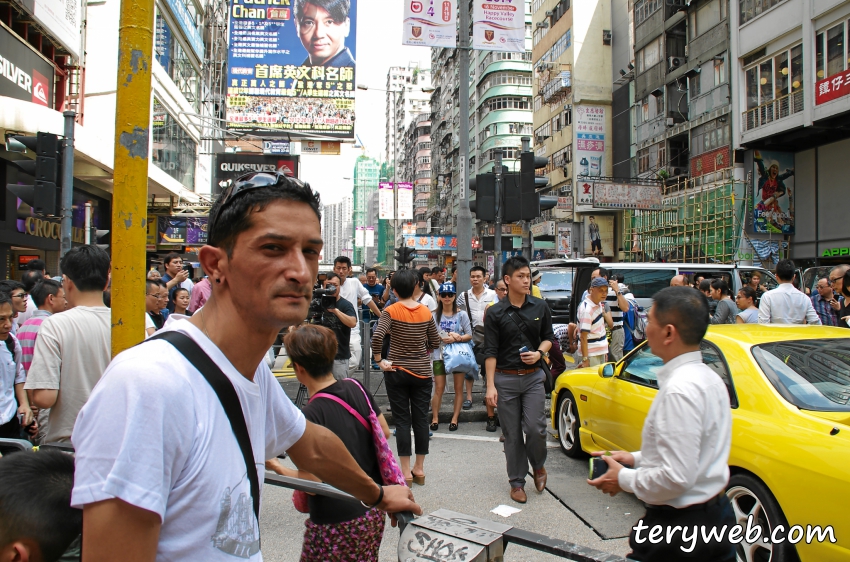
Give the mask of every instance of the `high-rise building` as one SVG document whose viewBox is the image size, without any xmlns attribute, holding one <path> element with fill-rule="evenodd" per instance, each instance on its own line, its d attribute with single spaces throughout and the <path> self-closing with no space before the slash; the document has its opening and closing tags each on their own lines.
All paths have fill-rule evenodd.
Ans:
<svg viewBox="0 0 850 562">
<path fill-rule="evenodd" d="M 430 102 L 431 72 L 428 68 L 421 68 L 419 63 L 411 62 L 407 67 L 399 66 L 390 67 L 387 73 L 386 87 L 385 124 L 385 161 L 389 163 L 395 162 L 404 131 L 411 118 L 416 114 L 426 111 Z"/>
<path fill-rule="evenodd" d="M 341 256 L 353 257 L 353 227 L 352 219 L 353 205 L 351 196 L 346 196 L 338 203 L 324 205 L 322 217 L 322 238 L 324 242 L 323 256 L 324 262 L 331 263 L 336 257 Z"/>
<path fill-rule="evenodd" d="M 355 230 L 360 227 L 364 230 L 363 237 L 365 243 L 365 230 L 366 226 L 376 227 L 377 217 L 369 217 L 369 207 L 368 203 L 370 195 L 377 192 L 380 172 L 380 165 L 378 161 L 362 154 L 355 162 L 354 175 L 354 186 L 352 194 L 353 208 L 353 219 L 352 226 Z M 364 246 L 356 246 L 352 260 L 356 264 L 366 263 L 367 254 Z"/>
</svg>

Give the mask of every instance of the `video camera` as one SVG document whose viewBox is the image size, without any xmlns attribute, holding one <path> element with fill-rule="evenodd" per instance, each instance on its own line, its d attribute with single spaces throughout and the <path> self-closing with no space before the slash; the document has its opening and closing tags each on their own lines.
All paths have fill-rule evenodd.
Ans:
<svg viewBox="0 0 850 562">
<path fill-rule="evenodd" d="M 336 288 L 314 288 L 308 314 L 307 321 L 313 324 L 322 324 L 322 316 L 325 311 L 336 308 Z"/>
</svg>

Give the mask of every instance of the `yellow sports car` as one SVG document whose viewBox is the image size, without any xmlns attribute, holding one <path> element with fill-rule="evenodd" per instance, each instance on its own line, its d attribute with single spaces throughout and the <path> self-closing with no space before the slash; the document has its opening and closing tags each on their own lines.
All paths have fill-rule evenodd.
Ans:
<svg viewBox="0 0 850 562">
<path fill-rule="evenodd" d="M 732 406 L 732 443 L 729 461 L 731 476 L 727 492 L 739 521 L 746 527 L 748 514 L 761 526 L 761 538 L 749 544 L 746 539 L 737 545 L 739 562 L 784 562 L 799 559 L 805 562 L 850 561 L 850 330 L 829 327 L 762 325 L 711 326 L 701 346 L 704 362 L 722 378 L 728 387 Z M 573 458 L 597 450 L 640 450 L 642 425 L 657 391 L 656 374 L 663 364 L 645 344 L 632 351 L 619 363 L 569 371 L 559 376 L 552 394 L 552 423 L 563 451 Z M 789 537 L 782 543 L 765 541 L 766 536 Z"/>
</svg>

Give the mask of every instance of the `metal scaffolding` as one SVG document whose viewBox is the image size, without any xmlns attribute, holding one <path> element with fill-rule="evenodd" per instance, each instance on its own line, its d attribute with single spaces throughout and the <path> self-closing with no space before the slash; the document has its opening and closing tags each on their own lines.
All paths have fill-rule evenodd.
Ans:
<svg viewBox="0 0 850 562">
<path fill-rule="evenodd" d="M 698 185 L 692 178 L 678 193 L 665 196 L 663 209 L 651 211 L 625 210 L 622 245 L 625 251 L 626 261 L 657 261 L 703 263 L 730 263 L 734 261 L 744 232 L 744 222 L 747 206 L 745 182 L 733 180 L 730 172 L 727 179 Z"/>
<path fill-rule="evenodd" d="M 202 71 L 201 96 L 201 118 L 198 126 L 201 131 L 201 144 L 200 151 L 203 155 L 222 151 L 224 139 L 228 135 L 225 128 L 228 40 L 228 0 L 205 0 L 204 33 L 206 45 Z"/>
</svg>

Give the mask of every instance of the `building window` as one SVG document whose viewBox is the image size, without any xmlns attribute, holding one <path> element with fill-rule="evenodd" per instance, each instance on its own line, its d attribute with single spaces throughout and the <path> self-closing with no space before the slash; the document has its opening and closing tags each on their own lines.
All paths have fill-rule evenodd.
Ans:
<svg viewBox="0 0 850 562">
<path fill-rule="evenodd" d="M 546 121 L 543 125 L 536 130 L 534 134 L 536 144 L 542 144 L 544 140 L 551 137 L 551 125 L 550 121 Z"/>
<path fill-rule="evenodd" d="M 730 128 L 728 124 L 714 120 L 693 129 L 691 137 L 691 147 L 690 154 L 694 156 L 720 148 L 728 146 L 731 141 Z"/>
<path fill-rule="evenodd" d="M 571 152 L 572 146 L 568 144 L 568 146 L 554 153 L 552 156 L 551 162 L 554 168 L 563 169 L 567 164 L 571 162 Z"/>
<path fill-rule="evenodd" d="M 194 191 L 194 179 L 197 156 L 197 145 L 189 134 L 165 108 L 155 96 L 153 103 L 152 158 L 153 163 L 188 189 Z"/>
<path fill-rule="evenodd" d="M 714 64 L 714 86 L 716 87 L 725 82 L 726 81 L 725 68 L 725 58 L 721 58 L 720 60 L 715 59 Z"/>
<path fill-rule="evenodd" d="M 664 115 L 665 108 L 664 97 L 663 93 L 655 98 L 656 106 L 656 116 Z"/>
<path fill-rule="evenodd" d="M 697 97 L 701 94 L 701 85 L 700 81 L 701 75 L 697 74 L 690 77 L 689 81 L 689 90 L 690 98 L 693 99 Z"/>
<path fill-rule="evenodd" d="M 705 33 L 726 19 L 726 0 L 712 0 L 709 2 L 705 3 L 696 10 L 691 11 L 689 15 L 690 38 L 693 39 Z"/>
<path fill-rule="evenodd" d="M 641 100 L 641 122 L 647 122 L 649 119 L 649 104 L 648 97 Z"/>
<path fill-rule="evenodd" d="M 169 25 L 160 13 L 156 15 L 154 52 L 157 60 L 193 108 L 198 111 L 200 107 L 199 94 L 200 74 L 190 59 Z"/>
<path fill-rule="evenodd" d="M 649 159 L 649 148 L 645 148 L 637 151 L 638 174 L 642 174 L 647 172 L 650 170 Z"/>
<path fill-rule="evenodd" d="M 850 46 L 845 47 L 845 36 L 847 33 L 845 29 L 845 21 L 823 32 L 817 34 L 816 39 L 816 80 L 820 80 L 842 72 L 848 68 L 845 62 L 847 55 L 850 55 Z"/>
<path fill-rule="evenodd" d="M 762 13 L 784 1 L 785 0 L 739 0 L 740 12 L 740 23 L 741 25 L 753 19 Z"/>
<path fill-rule="evenodd" d="M 637 26 L 639 25 L 659 9 L 660 9 L 663 3 L 662 0 L 639 0 L 635 3 L 634 12 L 634 25 Z"/>
<path fill-rule="evenodd" d="M 561 36 L 560 36 L 553 46 L 545 53 L 540 58 L 535 65 L 536 69 L 540 64 L 547 63 L 554 63 L 571 45 L 571 29 L 569 29 Z"/>
<path fill-rule="evenodd" d="M 661 61 L 663 53 L 663 36 L 659 36 L 642 49 L 636 53 L 636 61 L 638 73 L 641 73 L 650 68 Z"/>
<path fill-rule="evenodd" d="M 797 45 L 786 51 L 783 51 L 746 69 L 745 74 L 747 97 L 747 109 L 749 110 L 802 89 L 803 57 L 802 45 Z M 796 102 L 791 112 L 794 113 L 798 111 Z"/>
</svg>

